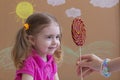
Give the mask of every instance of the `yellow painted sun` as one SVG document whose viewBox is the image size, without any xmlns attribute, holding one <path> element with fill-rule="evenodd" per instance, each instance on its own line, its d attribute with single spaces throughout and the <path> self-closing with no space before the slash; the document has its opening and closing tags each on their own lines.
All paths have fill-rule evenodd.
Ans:
<svg viewBox="0 0 120 80">
<path fill-rule="evenodd" d="M 28 16 L 32 14 L 34 10 L 33 9 L 33 5 L 30 3 L 26 1 L 21 1 L 23 2 L 18 3 L 16 7 L 16 12 L 17 16 L 21 18 L 23 20 L 27 18 Z"/>
</svg>

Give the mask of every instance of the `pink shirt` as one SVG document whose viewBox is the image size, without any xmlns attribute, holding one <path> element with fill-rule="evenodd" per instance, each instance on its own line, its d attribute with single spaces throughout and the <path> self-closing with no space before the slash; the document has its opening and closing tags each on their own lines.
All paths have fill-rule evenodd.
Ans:
<svg viewBox="0 0 120 80">
<path fill-rule="evenodd" d="M 47 55 L 47 60 L 48 58 L 47 62 L 44 62 L 35 50 L 33 50 L 32 53 L 34 55 L 29 56 L 24 62 L 24 64 L 23 68 L 20 69 L 16 71 L 16 76 L 15 80 L 21 80 L 22 78 L 22 74 L 28 74 L 32 76 L 34 80 L 54 80 L 54 76 L 57 71 L 57 67 L 52 55 Z"/>
</svg>

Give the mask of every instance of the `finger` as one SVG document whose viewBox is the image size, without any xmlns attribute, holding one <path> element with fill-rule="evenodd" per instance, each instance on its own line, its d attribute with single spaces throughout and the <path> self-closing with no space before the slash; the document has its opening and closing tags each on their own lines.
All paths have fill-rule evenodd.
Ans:
<svg viewBox="0 0 120 80">
<path fill-rule="evenodd" d="M 77 73 L 79 77 L 82 73 L 83 73 L 87 71 L 89 68 L 85 67 L 80 67 L 77 69 Z"/>
<path fill-rule="evenodd" d="M 91 56 L 93 55 L 89 54 L 84 54 L 86 55 L 82 55 L 81 58 L 80 56 L 81 60 L 87 59 L 87 60 L 91 59 Z"/>
<path fill-rule="evenodd" d="M 81 74 L 81 68 L 82 67 L 78 66 L 76 71 L 78 76 L 79 75 Z"/>
<path fill-rule="evenodd" d="M 91 58 L 91 54 L 86 54 L 81 56 L 76 60 L 78 61 L 86 59 L 90 59 Z"/>
<path fill-rule="evenodd" d="M 82 73 L 84 73 L 90 69 L 87 67 L 82 67 Z"/>
<path fill-rule="evenodd" d="M 83 77 L 86 77 L 89 76 L 92 72 L 93 74 L 93 70 L 91 69 L 87 69 L 89 70 L 85 70 L 87 71 L 83 73 Z"/>
<path fill-rule="evenodd" d="M 76 63 L 77 67 L 80 63 L 80 61 L 77 61 Z"/>
<path fill-rule="evenodd" d="M 80 63 L 76 66 L 85 67 L 90 67 L 91 66 L 91 62 L 83 61 L 79 62 Z"/>
<path fill-rule="evenodd" d="M 87 64 L 85 62 L 89 63 L 88 62 L 87 60 L 80 60 L 82 61 L 77 61 L 76 64 L 78 66 L 82 66 L 83 64 Z"/>
<path fill-rule="evenodd" d="M 77 66 L 77 71 L 76 71 L 78 75 L 78 76 L 82 74 L 82 73 L 88 69 L 89 68 L 84 68 L 79 66 L 78 68 Z"/>
<path fill-rule="evenodd" d="M 77 66 L 81 66 L 82 63 L 86 61 L 85 60 L 83 61 L 77 61 L 76 64 Z"/>
</svg>

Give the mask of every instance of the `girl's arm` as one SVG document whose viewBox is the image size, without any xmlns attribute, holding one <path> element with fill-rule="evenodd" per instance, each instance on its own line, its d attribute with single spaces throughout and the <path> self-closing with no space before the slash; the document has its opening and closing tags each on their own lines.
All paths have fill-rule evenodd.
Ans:
<svg viewBox="0 0 120 80">
<path fill-rule="evenodd" d="M 59 80 L 59 77 L 57 72 L 55 75 L 55 80 Z"/>
<path fill-rule="evenodd" d="M 22 80 L 33 80 L 33 77 L 30 75 L 26 74 L 22 74 Z"/>
<path fill-rule="evenodd" d="M 112 58 L 110 62 L 108 62 L 108 66 L 110 70 L 110 72 L 116 71 L 120 71 L 120 57 L 114 59 L 113 60 Z"/>
</svg>

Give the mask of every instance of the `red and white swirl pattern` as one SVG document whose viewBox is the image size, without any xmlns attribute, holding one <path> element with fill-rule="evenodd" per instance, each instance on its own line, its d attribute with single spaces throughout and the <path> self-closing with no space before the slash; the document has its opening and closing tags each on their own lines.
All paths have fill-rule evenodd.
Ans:
<svg viewBox="0 0 120 80">
<path fill-rule="evenodd" d="M 81 17 L 78 17 L 74 19 L 71 27 L 72 36 L 73 40 L 77 46 L 83 46 L 83 45 L 85 42 L 86 37 L 86 33 L 85 24 L 84 26 L 83 21 L 79 18 Z"/>
</svg>

